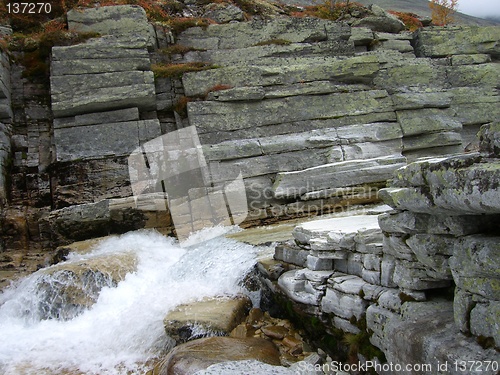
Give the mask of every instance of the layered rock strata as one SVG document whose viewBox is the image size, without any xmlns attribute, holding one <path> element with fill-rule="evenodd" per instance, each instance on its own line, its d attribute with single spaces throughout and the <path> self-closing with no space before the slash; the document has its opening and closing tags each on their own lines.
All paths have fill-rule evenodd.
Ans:
<svg viewBox="0 0 500 375">
<path fill-rule="evenodd" d="M 11 135 L 11 127 L 12 113 L 10 95 L 11 97 L 10 80 L 10 64 L 7 54 L 0 50 L 0 203 L 3 205 L 7 198 L 8 192 L 8 186 L 6 181 L 9 171 L 9 166 L 11 147 L 11 143 L 10 139 Z"/>
<path fill-rule="evenodd" d="M 499 124 L 491 123 L 482 127 L 479 136 L 481 152 L 414 162 L 396 171 L 389 188 L 381 189 L 380 194 L 393 209 L 379 215 L 362 215 L 313 221 L 298 226 L 293 230 L 294 241 L 276 247 L 274 258 L 283 264 L 259 267 L 271 289 L 293 301 L 297 309 L 319 318 L 328 325 L 349 334 L 369 334 L 371 343 L 383 351 L 388 362 L 395 364 L 428 364 L 433 367 L 425 373 L 434 373 L 439 363 L 449 363 L 445 373 L 452 373 L 466 361 L 489 361 L 495 363 L 499 346 L 498 292 L 499 272 L 498 225 L 500 192 L 498 188 L 498 154 Z M 493 374 L 497 371 L 490 367 L 487 372 Z"/>
<path fill-rule="evenodd" d="M 249 224 L 338 210 L 350 205 L 379 202 L 378 191 L 403 162 L 423 156 L 448 154 L 478 147 L 473 139 L 480 126 L 499 118 L 498 74 L 498 28 L 457 27 L 447 29 L 427 28 L 416 33 L 380 31 L 376 26 L 358 27 L 312 18 L 278 18 L 189 28 L 175 36 L 160 25 L 150 26 L 141 7 L 119 6 L 69 12 L 68 19 L 70 30 L 96 32 L 102 35 L 79 45 L 52 48 L 50 102 L 40 88 L 23 79 L 19 65 L 10 71 L 12 101 L 14 109 L 13 134 L 3 131 L 11 141 L 13 158 L 9 190 L 10 200 L 7 247 L 23 246 L 32 239 L 47 244 L 142 227 L 160 227 L 173 230 L 162 180 L 149 169 L 156 186 L 134 198 L 127 156 L 157 138 L 192 125 L 199 137 L 211 185 L 242 178 L 247 199 Z M 167 77 L 154 76 L 151 61 L 158 66 L 199 62 L 214 69 Z M 193 223 L 193 231 L 209 222 L 204 212 L 182 216 Z M 389 17 L 383 11 L 377 10 L 377 18 Z M 457 42 L 467 36 L 467 48 Z M 182 104 L 188 102 L 184 119 Z M 82 230 L 73 230 L 81 221 Z M 157 48 L 174 47 L 169 52 Z M 206 187 L 192 192 L 196 196 Z"/>
</svg>

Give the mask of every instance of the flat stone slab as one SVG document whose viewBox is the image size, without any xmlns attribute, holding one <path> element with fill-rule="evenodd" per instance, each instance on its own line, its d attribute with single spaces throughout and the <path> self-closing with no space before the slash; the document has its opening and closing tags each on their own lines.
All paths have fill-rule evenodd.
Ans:
<svg viewBox="0 0 500 375">
<path fill-rule="evenodd" d="M 56 129 L 98 124 L 123 122 L 139 120 L 139 112 L 138 108 L 128 108 L 121 110 L 111 111 L 88 114 L 65 118 L 60 118 L 54 119 L 54 128 Z"/>
<path fill-rule="evenodd" d="M 386 203 L 397 209 L 421 213 L 452 215 L 496 214 L 500 213 L 500 191 L 497 184 L 500 179 L 500 163 L 496 161 L 485 163 L 478 162 L 477 153 L 458 157 L 433 159 L 422 162 L 396 172 L 394 181 L 397 187 L 380 189 L 380 196 Z"/>
<path fill-rule="evenodd" d="M 143 110 L 152 110 L 156 108 L 154 79 L 152 71 L 128 71 L 97 74 L 92 74 L 61 76 L 51 76 L 52 109 L 55 117 L 64 117 L 94 112 L 131 107 L 137 107 Z"/>
<path fill-rule="evenodd" d="M 453 27 L 437 27 L 421 29 L 418 30 L 416 36 L 416 50 L 417 56 L 428 57 L 443 57 L 452 55 L 473 54 L 489 54 L 493 56 L 500 56 L 500 45 L 497 40 L 500 40 L 500 28 L 493 26 L 486 27 L 470 26 L 455 26 Z"/>
<path fill-rule="evenodd" d="M 223 298 L 214 298 L 179 306 L 174 310 L 169 312 L 164 319 L 164 324 L 167 335 L 173 338 L 178 343 L 184 342 L 205 336 L 221 335 L 227 335 L 239 324 L 243 321 L 247 312 L 251 306 L 250 300 L 246 297 L 233 298 L 235 299 Z"/>
<path fill-rule="evenodd" d="M 55 118 L 75 116 L 96 112 L 102 112 L 134 107 L 142 111 L 156 110 L 156 98 L 153 72 L 150 69 L 150 61 L 147 48 L 147 37 L 135 34 L 128 36 L 112 35 L 91 39 L 85 43 L 69 46 L 53 47 L 52 52 L 52 61 L 50 83 L 51 89 L 52 110 Z"/>
<path fill-rule="evenodd" d="M 253 86 L 274 86 L 270 91 L 269 98 L 284 96 L 282 90 L 288 91 L 293 90 L 293 95 L 312 93 L 318 92 L 318 90 L 331 92 L 332 88 L 327 86 L 318 87 L 313 91 L 309 85 L 302 86 L 302 82 L 310 82 L 330 80 L 338 83 L 359 84 L 370 83 L 380 69 L 383 58 L 377 54 L 348 57 L 322 56 L 311 56 L 284 61 L 282 65 L 277 65 L 275 59 L 269 59 L 258 64 L 229 66 L 197 72 L 186 73 L 183 77 L 183 84 L 187 96 L 202 95 L 209 89 L 218 84 L 225 84 L 232 87 Z M 294 87 L 282 85 L 300 84 Z"/>
<path fill-rule="evenodd" d="M 143 120 L 139 121 L 132 121 L 81 126 L 58 128 L 54 129 L 54 135 L 56 146 L 57 161 L 67 161 L 98 158 L 108 156 L 126 156 L 130 154 L 143 143 L 149 140 L 161 135 L 160 125 L 158 120 Z M 125 137 L 116 137 L 117 134 L 129 135 Z"/>
<path fill-rule="evenodd" d="M 306 169 L 301 171 L 278 173 L 273 188 L 273 193 L 276 198 L 290 198 L 303 195 L 308 192 L 334 188 L 338 188 L 358 185 L 366 183 L 385 181 L 391 177 L 394 171 L 402 167 L 406 164 L 406 159 L 400 155 L 393 155 L 384 157 L 362 160 L 357 160 L 333 163 L 323 165 Z"/>
<path fill-rule="evenodd" d="M 348 242 L 354 244 L 354 237 L 360 233 L 366 232 L 372 235 L 371 231 L 379 229 L 378 219 L 378 215 L 358 215 L 356 216 L 351 216 L 317 220 L 300 224 L 294 229 L 292 233 L 295 239 L 301 243 L 309 243 L 312 239 L 325 238 L 333 251 L 335 244 L 338 250 L 343 238 L 345 240 L 350 237 Z"/>
<path fill-rule="evenodd" d="M 145 11 L 141 6 L 127 5 L 119 6 L 105 6 L 96 8 L 80 9 L 75 9 L 68 11 L 67 15 L 68 21 L 68 27 L 70 31 L 83 32 L 96 32 L 104 35 L 109 34 L 139 34 L 148 35 L 150 29 Z"/>
<path fill-rule="evenodd" d="M 242 102 L 227 102 L 205 101 L 190 102 L 187 107 L 190 124 L 197 127 L 200 134 L 218 131 L 227 131 L 308 120 L 335 118 L 345 116 L 357 116 L 365 114 L 392 111 L 392 102 L 386 90 L 371 90 L 366 92 L 336 93 L 322 96 L 312 95 L 305 95 L 289 97 L 286 101 L 281 99 L 272 99 L 260 101 Z"/>
<path fill-rule="evenodd" d="M 101 59 L 105 60 L 112 59 L 148 58 L 147 41 L 145 37 L 138 35 L 129 35 L 125 36 L 113 35 L 108 35 L 97 38 L 89 39 L 84 43 L 68 46 L 57 46 L 52 48 L 52 61 L 65 61 Z M 96 69 L 96 66 L 92 66 L 91 69 Z M 128 62 L 122 61 L 126 64 Z"/>
<path fill-rule="evenodd" d="M 235 23 L 223 25 L 211 25 L 205 30 L 200 27 L 190 28 L 179 35 L 177 42 L 180 44 L 196 48 L 211 49 L 238 49 L 253 46 L 258 43 L 276 39 L 286 40 L 293 43 L 307 43 L 331 40 L 343 41 L 345 44 L 345 54 L 354 53 L 352 46 L 347 42 L 350 35 L 350 27 L 346 24 L 339 23 L 315 18 L 277 18 L 270 21 L 256 20 L 249 22 Z"/>
</svg>

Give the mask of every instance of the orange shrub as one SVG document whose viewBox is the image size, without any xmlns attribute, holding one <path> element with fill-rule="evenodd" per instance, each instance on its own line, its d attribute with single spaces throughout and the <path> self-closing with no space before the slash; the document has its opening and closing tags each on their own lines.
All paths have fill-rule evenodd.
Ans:
<svg viewBox="0 0 500 375">
<path fill-rule="evenodd" d="M 432 0 L 428 3 L 432 13 L 432 22 L 436 25 L 443 26 L 453 22 L 454 20 L 454 13 L 456 12 L 458 5 L 458 0 Z"/>
<path fill-rule="evenodd" d="M 423 27 L 422 22 L 419 20 L 417 15 L 413 13 L 401 12 L 388 10 L 389 13 L 394 15 L 403 22 L 408 30 L 413 32 L 422 27 Z"/>
</svg>

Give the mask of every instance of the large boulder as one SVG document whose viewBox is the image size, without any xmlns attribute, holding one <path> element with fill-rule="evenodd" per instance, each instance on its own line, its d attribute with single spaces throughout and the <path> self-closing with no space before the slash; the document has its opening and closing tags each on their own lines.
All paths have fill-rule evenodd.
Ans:
<svg viewBox="0 0 500 375">
<path fill-rule="evenodd" d="M 211 3 L 205 7 L 204 17 L 212 19 L 218 23 L 227 23 L 231 21 L 244 21 L 244 13 L 241 9 L 236 6 L 232 4 L 227 4 Z"/>
<path fill-rule="evenodd" d="M 107 287 L 114 287 L 130 273 L 136 270 L 137 258 L 131 253 L 105 255 L 74 261 L 62 263 L 40 270 L 31 277 L 36 279 L 34 293 L 36 297 L 31 304 L 27 304 L 26 309 L 30 310 L 30 314 L 39 319 L 55 319 L 66 320 L 71 319 L 90 307 L 96 302 L 102 288 Z"/>
<path fill-rule="evenodd" d="M 449 261 L 451 269 L 456 285 L 472 294 L 476 294 L 491 300 L 500 301 L 500 246 L 499 237 L 493 236 L 484 236 L 477 235 L 463 237 L 460 241 L 456 241 L 454 248 L 453 255 Z"/>
<path fill-rule="evenodd" d="M 388 13 L 377 5 L 371 5 L 370 8 L 373 14 L 363 18 L 354 21 L 352 24 L 353 27 L 362 27 L 371 29 L 372 31 L 381 32 L 394 33 L 398 33 L 404 30 L 406 25 L 396 17 Z"/>
<path fill-rule="evenodd" d="M 251 301 L 245 296 L 233 299 L 229 298 L 212 298 L 179 306 L 174 310 L 169 312 L 164 319 L 164 324 L 167 335 L 174 339 L 177 343 L 181 343 L 204 336 L 221 335 L 228 335 L 238 324 L 242 322 L 251 305 Z"/>
<path fill-rule="evenodd" d="M 500 27 L 496 26 L 483 27 L 473 26 L 451 26 L 446 27 L 441 27 L 421 28 L 416 32 L 415 41 L 416 46 L 415 50 L 418 57 L 443 57 L 452 55 L 471 54 L 489 54 L 496 57 L 500 55 Z"/>
<path fill-rule="evenodd" d="M 146 222 L 146 218 L 141 210 L 128 207 L 122 210 L 119 216 L 110 209 L 110 200 L 103 200 L 98 202 L 72 206 L 52 211 L 48 217 L 47 220 L 54 234 L 63 238 L 75 240 L 82 240 L 90 238 L 108 235 L 110 233 L 124 233 L 128 231 L 143 228 Z"/>
<path fill-rule="evenodd" d="M 222 362 L 247 360 L 252 359 L 272 365 L 280 366 L 279 352 L 274 344 L 266 339 L 256 338 L 246 338 L 212 337 L 199 339 L 182 344 L 174 348 L 161 363 L 156 366 L 150 375 L 190 375 L 205 369 L 211 365 Z"/>
</svg>

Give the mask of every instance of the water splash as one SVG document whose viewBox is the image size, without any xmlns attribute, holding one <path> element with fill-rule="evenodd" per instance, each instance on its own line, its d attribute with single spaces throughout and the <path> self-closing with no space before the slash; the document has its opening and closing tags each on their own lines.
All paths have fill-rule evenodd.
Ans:
<svg viewBox="0 0 500 375">
<path fill-rule="evenodd" d="M 133 255 L 137 261 L 135 271 L 128 274 L 117 284 L 103 282 L 93 305 L 79 311 L 72 317 L 65 320 L 53 316 L 43 319 L 35 314 L 29 314 L 25 311 L 40 303 L 41 296 L 34 293 L 44 271 L 39 271 L 10 288 L 0 295 L 0 331 L 2 335 L 0 342 L 0 372 L 6 375 L 33 374 L 103 374 L 116 375 L 145 373 L 144 363 L 159 354 L 170 340 L 164 335 L 163 318 L 166 313 L 180 304 L 210 296 L 223 295 L 234 295 L 241 291 L 239 284 L 243 275 L 253 267 L 258 250 L 252 246 L 221 237 L 187 248 L 181 248 L 173 239 L 165 237 L 154 231 L 138 231 L 105 240 L 87 254 L 71 254 L 66 265 L 109 257 L 121 258 L 125 255 Z M 103 280 L 110 280 L 103 276 Z"/>
</svg>

